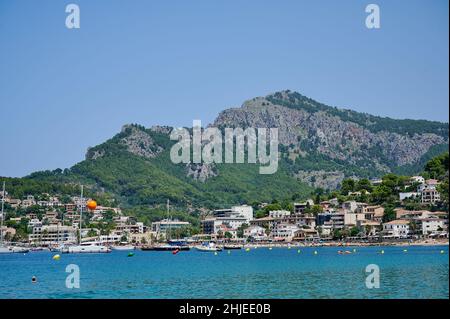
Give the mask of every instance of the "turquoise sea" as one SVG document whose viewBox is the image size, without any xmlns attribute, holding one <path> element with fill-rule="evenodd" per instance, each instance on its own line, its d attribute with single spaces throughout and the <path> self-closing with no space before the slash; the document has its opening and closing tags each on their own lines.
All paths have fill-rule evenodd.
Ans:
<svg viewBox="0 0 450 319">
<path fill-rule="evenodd" d="M 356 253 L 341 256 L 337 252 L 340 248 L 302 248 L 299 254 L 296 248 L 257 249 L 224 251 L 216 254 L 192 250 L 174 255 L 170 252 L 136 251 L 134 257 L 127 257 L 128 252 L 113 251 L 109 254 L 62 254 L 59 261 L 52 260 L 53 252 L 33 252 L 26 254 L 0 254 L 0 298 L 445 298 L 449 298 L 449 246 L 412 247 L 356 247 L 344 248 L 350 250 L 356 249 Z M 80 270 L 80 289 L 67 289 L 65 283 L 68 275 L 65 271 L 68 264 L 77 264 Z M 380 270 L 380 288 L 368 289 L 365 284 L 367 274 L 365 270 L 368 264 L 377 264 Z M 38 283 L 31 283 L 32 276 L 36 276 Z"/>
</svg>

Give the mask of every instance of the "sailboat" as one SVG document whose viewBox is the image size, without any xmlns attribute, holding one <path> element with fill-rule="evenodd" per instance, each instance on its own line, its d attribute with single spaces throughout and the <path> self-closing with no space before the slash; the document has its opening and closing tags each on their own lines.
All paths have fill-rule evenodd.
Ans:
<svg viewBox="0 0 450 319">
<path fill-rule="evenodd" d="M 0 253 L 24 253 L 29 252 L 29 249 L 21 247 L 15 246 L 6 246 L 4 243 L 3 236 L 4 212 L 4 203 L 6 195 L 5 186 L 5 182 L 3 182 L 3 190 L 2 195 L 1 210 L 0 231 Z"/>
<path fill-rule="evenodd" d="M 80 210 L 80 218 L 79 237 L 79 241 L 78 245 L 63 245 L 61 248 L 61 253 L 107 253 L 111 252 L 111 249 L 97 242 L 88 242 L 82 243 L 81 235 L 82 231 L 82 215 L 84 203 L 83 198 L 83 185 L 81 185 Z"/>
<path fill-rule="evenodd" d="M 168 227 L 166 227 L 165 231 L 166 231 L 165 235 L 167 243 L 168 244 L 161 244 L 157 245 L 145 246 L 141 247 L 142 252 L 143 251 L 175 251 L 190 250 L 190 247 L 186 245 L 176 245 L 170 244 L 171 227 L 170 208 L 170 202 L 171 201 L 167 200 L 167 215 Z"/>
</svg>

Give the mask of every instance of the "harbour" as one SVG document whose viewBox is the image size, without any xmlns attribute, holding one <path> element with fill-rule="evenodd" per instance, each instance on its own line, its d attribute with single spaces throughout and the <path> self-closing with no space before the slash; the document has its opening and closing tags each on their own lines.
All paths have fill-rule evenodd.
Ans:
<svg viewBox="0 0 450 319">
<path fill-rule="evenodd" d="M 351 246 L 344 248 L 352 254 L 340 254 L 342 247 L 304 247 L 300 249 L 283 247 L 263 247 L 208 253 L 200 252 L 194 249 L 173 254 L 169 251 L 147 252 L 135 249 L 132 258 L 128 258 L 127 252 L 114 250 L 107 254 L 63 254 L 59 260 L 52 260 L 53 252 L 39 251 L 23 254 L 0 254 L 0 298 L 171 298 L 175 299 L 192 298 L 315 298 L 375 298 L 379 299 L 402 298 L 430 298 L 445 299 L 449 297 L 448 272 L 449 267 L 448 246 L 440 246 L 408 246 L 406 252 L 403 246 L 385 246 L 369 247 Z M 367 274 L 365 270 L 370 263 L 381 267 L 380 289 L 368 289 L 365 284 Z M 76 264 L 80 270 L 80 289 L 68 289 L 65 285 L 67 265 Z M 30 281 L 33 275 L 37 280 L 35 284 Z"/>
</svg>

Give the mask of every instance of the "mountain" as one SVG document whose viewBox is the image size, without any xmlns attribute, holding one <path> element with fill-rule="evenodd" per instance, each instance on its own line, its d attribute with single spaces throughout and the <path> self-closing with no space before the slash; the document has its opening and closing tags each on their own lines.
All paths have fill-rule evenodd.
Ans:
<svg viewBox="0 0 450 319">
<path fill-rule="evenodd" d="M 302 180 L 313 185 L 327 188 L 336 186 L 344 176 L 369 177 L 376 177 L 389 172 L 408 174 L 419 172 L 426 161 L 432 157 L 448 149 L 449 124 L 422 120 L 395 120 L 328 106 L 297 93 L 288 90 L 246 101 L 240 108 L 229 109 L 220 113 L 213 125 L 220 127 L 236 126 L 245 127 L 278 127 L 282 153 L 287 161 L 290 171 Z"/>
<path fill-rule="evenodd" d="M 378 177 L 388 172 L 412 174 L 420 171 L 424 163 L 433 156 L 448 149 L 448 123 L 419 120 L 395 120 L 328 106 L 292 91 L 282 91 L 263 97 L 258 97 L 245 102 L 242 107 L 223 110 L 211 125 L 222 129 L 226 127 L 277 127 L 279 131 L 279 169 L 274 175 L 259 175 L 259 165 L 249 164 L 173 164 L 170 160 L 170 148 L 175 142 L 170 140 L 171 127 L 156 126 L 149 128 L 134 124 L 125 125 L 122 131 L 107 141 L 88 150 L 85 160 L 68 169 L 33 173 L 21 181 L 40 182 L 47 185 L 85 183 L 93 192 L 102 193 L 105 201 L 117 201 L 131 210 L 153 212 L 153 216 L 161 214 L 167 198 L 175 207 L 192 214 L 203 213 L 206 209 L 224 207 L 239 203 L 270 202 L 275 199 L 288 201 L 306 198 L 315 187 L 332 189 L 337 188 L 344 177 Z"/>
</svg>

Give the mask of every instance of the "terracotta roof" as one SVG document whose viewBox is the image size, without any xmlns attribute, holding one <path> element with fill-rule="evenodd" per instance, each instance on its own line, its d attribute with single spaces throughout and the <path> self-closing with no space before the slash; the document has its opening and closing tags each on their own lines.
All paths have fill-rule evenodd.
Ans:
<svg viewBox="0 0 450 319">
<path fill-rule="evenodd" d="M 409 221 L 405 220 L 395 220 L 391 221 L 384 224 L 390 224 L 388 225 L 393 224 L 391 225 L 397 224 L 401 225 L 402 224 L 409 224 Z"/>
</svg>

